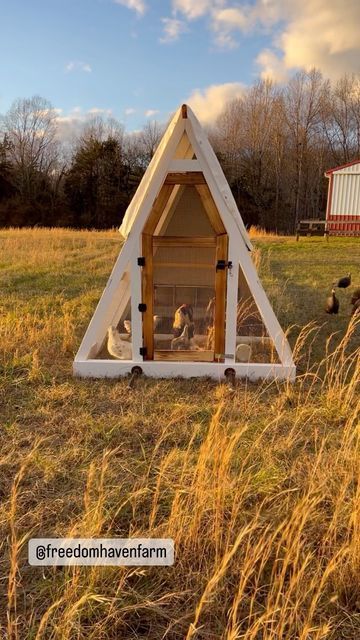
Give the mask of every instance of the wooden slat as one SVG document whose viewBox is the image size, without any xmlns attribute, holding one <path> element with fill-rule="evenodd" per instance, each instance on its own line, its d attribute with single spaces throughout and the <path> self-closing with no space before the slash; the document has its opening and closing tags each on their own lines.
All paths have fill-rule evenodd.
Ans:
<svg viewBox="0 0 360 640">
<path fill-rule="evenodd" d="M 200 197 L 202 203 L 207 214 L 211 224 L 214 230 L 217 234 L 225 234 L 226 230 L 220 216 L 217 208 L 214 201 L 209 188 L 207 184 L 202 185 L 196 185 L 196 189 Z"/>
<path fill-rule="evenodd" d="M 209 350 L 185 350 L 181 351 L 165 350 L 159 350 L 154 352 L 154 360 L 161 361 L 182 361 L 205 362 L 213 362 L 214 358 L 214 352 Z"/>
<path fill-rule="evenodd" d="M 153 320 L 153 259 L 152 236 L 142 233 L 142 252 L 145 259 L 145 265 L 142 269 L 142 302 L 146 304 L 147 308 L 143 315 L 143 346 L 147 348 L 147 353 L 144 359 L 149 360 L 153 360 L 154 349 Z"/>
<path fill-rule="evenodd" d="M 196 236 L 158 236 L 153 238 L 154 247 L 165 246 L 193 247 L 212 247 L 217 246 L 217 241 L 216 237 Z"/>
<path fill-rule="evenodd" d="M 173 172 L 168 173 L 164 183 L 166 185 L 202 185 L 206 184 L 205 178 L 202 172 L 196 171 L 194 172 L 192 171 L 183 173 Z"/>
<path fill-rule="evenodd" d="M 215 277 L 215 335 L 215 353 L 222 354 L 225 352 L 225 323 L 226 293 L 227 269 L 222 270 L 217 270 Z M 228 257 L 228 236 L 224 234 L 217 237 L 216 262 L 219 260 L 223 260 L 227 261 Z"/>
<path fill-rule="evenodd" d="M 145 234 L 153 235 L 153 234 L 163 212 L 174 188 L 174 185 L 168 184 L 164 184 L 161 189 L 155 201 L 151 211 L 149 215 L 143 230 Z"/>
<path fill-rule="evenodd" d="M 168 170 L 169 173 L 187 173 L 196 172 L 198 173 L 202 171 L 201 163 L 196 159 L 173 159 L 170 164 Z"/>
<path fill-rule="evenodd" d="M 167 268 L 194 269 L 207 269 L 213 271 L 215 265 L 207 263 L 201 263 L 179 262 L 164 262 L 157 260 L 156 263 L 156 268 L 162 268 L 166 267 Z"/>
</svg>

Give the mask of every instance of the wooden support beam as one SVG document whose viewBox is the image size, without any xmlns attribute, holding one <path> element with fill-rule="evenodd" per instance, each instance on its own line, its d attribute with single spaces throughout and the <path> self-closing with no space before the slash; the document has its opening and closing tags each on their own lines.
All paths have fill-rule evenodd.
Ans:
<svg viewBox="0 0 360 640">
<path fill-rule="evenodd" d="M 143 233 L 153 235 L 153 234 L 163 212 L 171 195 L 174 188 L 174 184 L 164 184 L 161 189 L 153 205 L 152 209 L 150 213 L 143 229 Z"/>
<path fill-rule="evenodd" d="M 159 361 L 178 361 L 209 362 L 213 362 L 214 358 L 214 352 L 210 350 L 167 350 L 157 350 L 154 354 L 154 360 Z"/>
<path fill-rule="evenodd" d="M 220 216 L 208 186 L 209 185 L 205 184 L 200 185 L 194 185 L 200 197 L 202 203 L 207 214 L 211 224 L 214 230 L 217 234 L 225 234 L 226 230 Z"/>
<path fill-rule="evenodd" d="M 168 173 L 164 183 L 166 185 L 191 185 L 193 186 L 206 184 L 205 178 L 202 172 L 192 172 L 178 173 L 179 172 Z"/>
<path fill-rule="evenodd" d="M 213 247 L 217 246 L 217 241 L 216 237 L 189 236 L 154 236 L 153 241 L 153 247 L 166 246 L 191 247 Z"/>
</svg>

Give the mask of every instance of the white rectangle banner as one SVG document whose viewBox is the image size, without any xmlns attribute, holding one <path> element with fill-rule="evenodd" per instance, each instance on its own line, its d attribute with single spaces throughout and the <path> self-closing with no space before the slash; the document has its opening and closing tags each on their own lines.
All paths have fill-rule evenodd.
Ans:
<svg viewBox="0 0 360 640">
<path fill-rule="evenodd" d="M 78 538 L 33 538 L 28 541 L 28 560 L 30 565 L 37 566 L 93 566 L 97 565 L 102 566 L 106 565 L 115 566 L 169 566 L 174 564 L 174 544 L 172 539 L 118 538 L 100 538 L 96 539 Z"/>
</svg>

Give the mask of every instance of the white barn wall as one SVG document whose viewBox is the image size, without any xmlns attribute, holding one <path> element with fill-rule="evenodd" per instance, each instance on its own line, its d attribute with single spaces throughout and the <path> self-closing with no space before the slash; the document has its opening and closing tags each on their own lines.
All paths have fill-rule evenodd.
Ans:
<svg viewBox="0 0 360 640">
<path fill-rule="evenodd" d="M 329 235 L 346 236 L 360 236 L 360 161 L 356 161 L 347 165 L 336 167 L 325 172 L 325 176 L 329 179 L 328 197 L 326 215 L 326 230 Z"/>
<path fill-rule="evenodd" d="M 344 172 L 334 173 L 333 181 L 334 179 L 332 198 L 331 202 L 330 215 L 340 215 L 359 216 L 360 219 L 360 164 L 355 166 L 359 167 L 358 173 L 353 172 L 342 173 Z"/>
</svg>

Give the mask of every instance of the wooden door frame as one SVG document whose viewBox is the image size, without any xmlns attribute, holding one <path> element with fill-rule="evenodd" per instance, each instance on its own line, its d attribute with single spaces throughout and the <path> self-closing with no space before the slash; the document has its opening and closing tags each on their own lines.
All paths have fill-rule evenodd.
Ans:
<svg viewBox="0 0 360 640">
<path fill-rule="evenodd" d="M 145 263 L 142 269 L 142 302 L 146 304 L 146 309 L 143 313 L 143 343 L 146 348 L 144 360 L 154 360 L 154 335 L 153 326 L 154 304 L 154 292 L 153 251 L 154 246 L 182 246 L 193 247 L 216 246 L 215 261 L 215 276 L 214 285 L 215 289 L 214 340 L 214 361 L 223 362 L 225 353 L 225 340 L 227 268 L 217 270 L 216 265 L 220 260 L 227 263 L 228 255 L 228 234 L 220 234 L 215 237 L 168 237 L 164 236 L 160 238 L 143 232 L 142 237 L 142 250 Z M 178 352 L 174 359 L 179 359 Z"/>
</svg>

